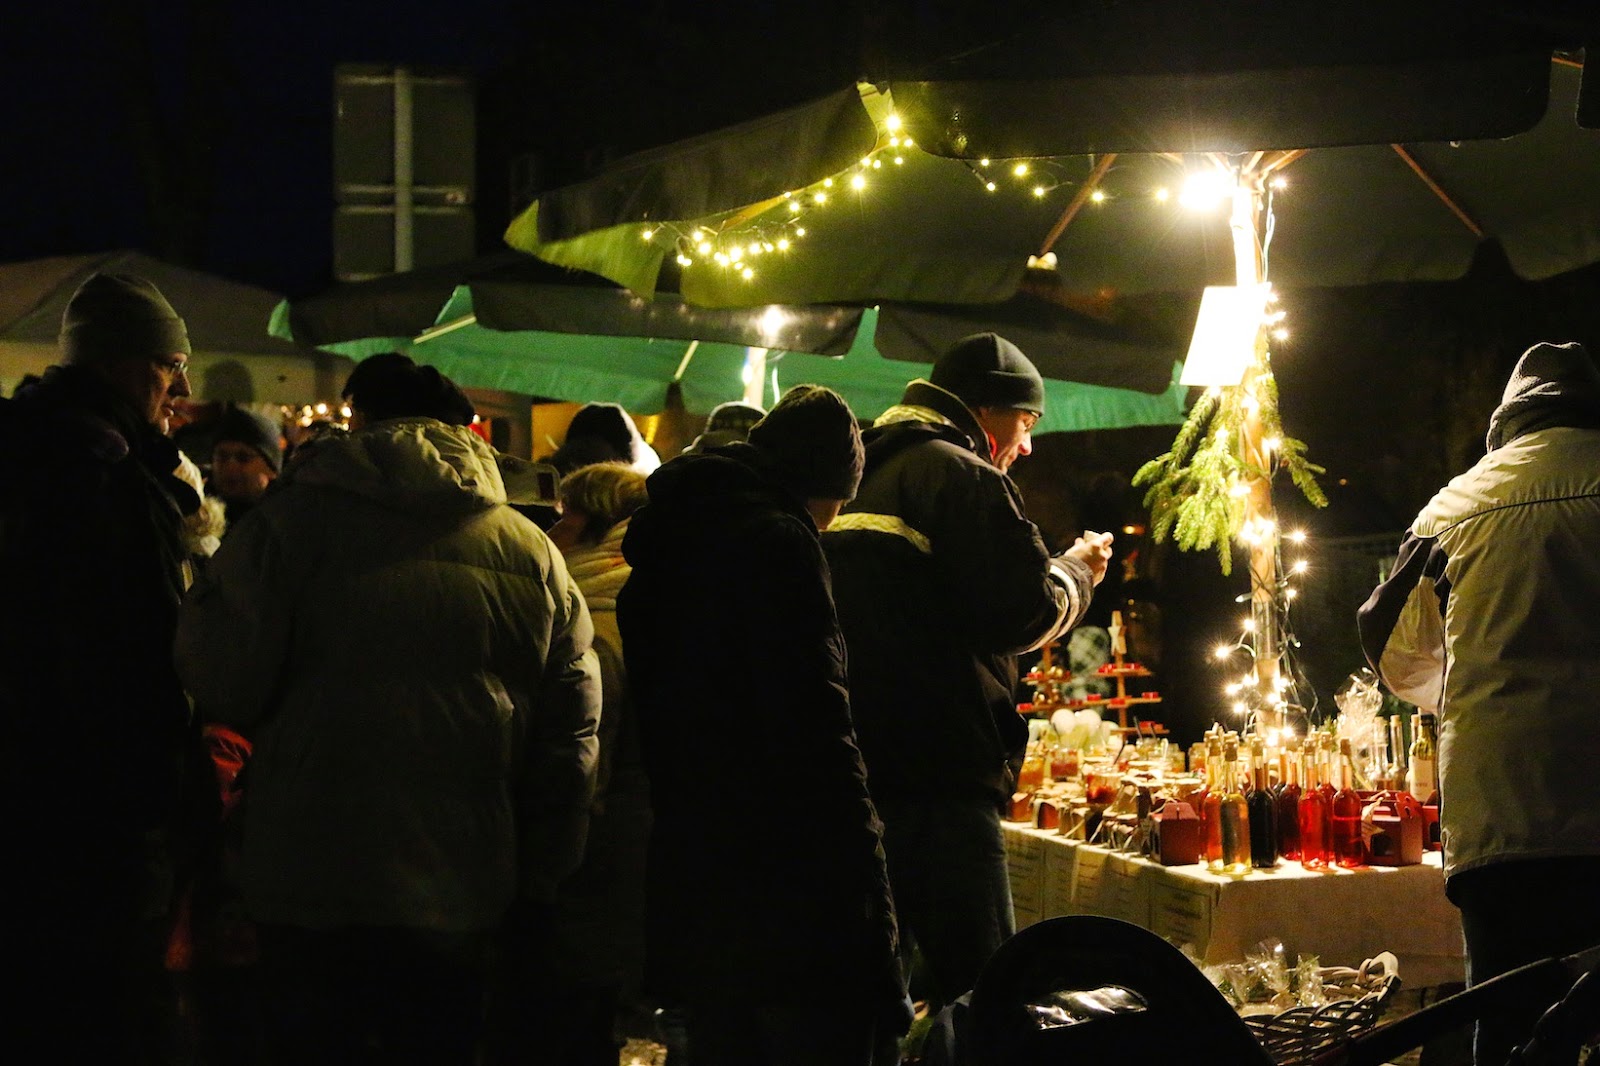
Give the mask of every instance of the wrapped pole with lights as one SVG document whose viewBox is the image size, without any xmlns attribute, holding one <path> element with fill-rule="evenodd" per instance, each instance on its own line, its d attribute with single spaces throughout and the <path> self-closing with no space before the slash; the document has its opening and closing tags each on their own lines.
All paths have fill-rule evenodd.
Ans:
<svg viewBox="0 0 1600 1066">
<path fill-rule="evenodd" d="M 1146 486 L 1155 540 L 1170 535 L 1187 551 L 1216 547 L 1224 575 L 1231 572 L 1234 543 L 1246 549 L 1250 573 L 1250 610 L 1239 645 L 1250 652 L 1251 672 L 1227 688 L 1237 708 L 1253 714 L 1259 729 L 1282 730 L 1286 708 L 1298 702 L 1292 671 L 1285 668 L 1287 604 L 1293 595 L 1282 566 L 1281 538 L 1272 491 L 1273 476 L 1284 469 L 1315 506 L 1327 503 L 1313 476 L 1323 470 L 1304 459 L 1304 444 L 1282 434 L 1270 357 L 1270 337 L 1281 332 L 1282 312 L 1270 308 L 1275 298 L 1267 282 L 1263 219 L 1270 219 L 1266 188 L 1275 170 L 1293 160 L 1294 153 L 1278 153 L 1263 165 L 1261 153 L 1236 169 L 1224 158 L 1212 157 L 1213 168 L 1203 176 L 1229 197 L 1237 285 L 1207 288 L 1181 382 L 1208 387 L 1192 410 L 1171 451 L 1147 463 L 1134 477 L 1133 484 Z M 1231 658 L 1233 648 L 1222 648 L 1218 659 Z"/>
</svg>

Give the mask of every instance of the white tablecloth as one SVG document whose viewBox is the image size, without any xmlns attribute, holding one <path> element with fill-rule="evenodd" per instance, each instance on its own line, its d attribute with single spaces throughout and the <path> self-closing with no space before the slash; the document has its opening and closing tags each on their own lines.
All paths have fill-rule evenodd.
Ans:
<svg viewBox="0 0 1600 1066">
<path fill-rule="evenodd" d="M 1242 878 L 1210 873 L 1198 865 L 1169 867 L 1014 823 L 1004 823 L 1013 898 L 1019 928 L 1045 918 L 1071 914 L 1096 914 L 1128 920 L 1192 950 L 1208 964 L 1242 960 L 1264 938 L 1280 939 L 1291 962 L 1299 955 L 1318 955 L 1322 964 L 1355 966 L 1382 951 L 1394 952 L 1399 961 L 1402 982 L 1414 989 L 1464 980 L 1464 949 L 1458 913 L 1445 897 L 1439 853 L 1426 853 L 1423 865 L 1309 872 L 1298 863 L 1281 862 L 1274 871 L 1254 870 Z"/>
</svg>

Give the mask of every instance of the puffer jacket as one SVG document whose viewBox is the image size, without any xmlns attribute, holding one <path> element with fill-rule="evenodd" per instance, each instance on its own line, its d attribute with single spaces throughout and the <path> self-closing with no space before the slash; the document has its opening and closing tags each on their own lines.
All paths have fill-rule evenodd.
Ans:
<svg viewBox="0 0 1600 1066">
<path fill-rule="evenodd" d="M 1009 762 L 1020 755 L 1027 738 L 1026 722 L 1016 713 L 1017 655 L 1058 638 L 1081 619 L 1093 595 L 1090 567 L 1072 557 L 1051 558 L 1011 479 L 988 461 L 987 435 L 958 397 L 922 380 L 908 386 L 902 407 L 893 408 L 863 435 L 867 469 L 858 494 L 822 537 L 833 576 L 835 599 L 850 655 L 852 706 L 875 797 L 958 797 L 999 802 L 1011 793 Z"/>
<path fill-rule="evenodd" d="M 589 615 L 559 554 L 537 527 L 508 507 L 492 450 L 470 431 L 428 419 L 398 419 L 318 443 L 297 459 L 253 512 L 230 533 L 181 612 L 177 651 L 180 671 L 203 716 L 241 732 L 254 744 L 242 809 L 241 888 L 255 920 L 314 928 L 377 924 L 466 932 L 494 927 L 516 895 L 545 898 L 580 856 L 593 775 L 600 696 Z"/>
<path fill-rule="evenodd" d="M 1493 420 L 1489 454 L 1439 492 L 1410 526 L 1391 575 L 1359 610 L 1360 635 L 1368 660 L 1397 695 L 1438 716 L 1441 823 L 1446 877 L 1499 861 L 1600 854 L 1600 778 L 1587 757 L 1600 746 L 1600 498 L 1600 376 L 1563 373 L 1565 361 L 1585 356 L 1545 344 L 1526 355 Z M 1519 373 L 1537 352 L 1546 361 L 1547 375 Z"/>
</svg>

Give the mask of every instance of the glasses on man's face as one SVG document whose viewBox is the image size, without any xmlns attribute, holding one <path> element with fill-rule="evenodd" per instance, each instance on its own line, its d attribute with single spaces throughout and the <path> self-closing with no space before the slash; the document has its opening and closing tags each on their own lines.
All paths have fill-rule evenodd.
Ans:
<svg viewBox="0 0 1600 1066">
<path fill-rule="evenodd" d="M 1040 420 L 1040 416 L 1029 412 L 1024 412 L 1022 426 L 1023 432 L 1031 434 L 1034 429 Z"/>
</svg>

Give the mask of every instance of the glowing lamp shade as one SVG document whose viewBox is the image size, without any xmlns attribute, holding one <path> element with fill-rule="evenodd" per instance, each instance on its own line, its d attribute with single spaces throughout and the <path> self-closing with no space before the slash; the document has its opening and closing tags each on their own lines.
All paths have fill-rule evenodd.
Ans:
<svg viewBox="0 0 1600 1066">
<path fill-rule="evenodd" d="M 1262 284 L 1251 286 L 1209 286 L 1204 291 L 1193 335 L 1180 380 L 1181 385 L 1231 387 L 1240 385 L 1254 355 L 1268 297 L 1269 285 Z"/>
</svg>

